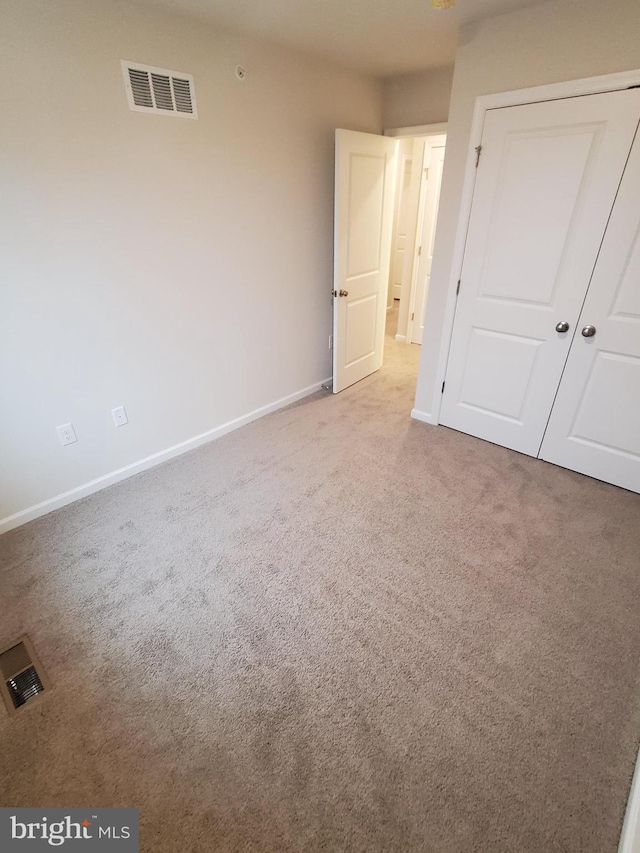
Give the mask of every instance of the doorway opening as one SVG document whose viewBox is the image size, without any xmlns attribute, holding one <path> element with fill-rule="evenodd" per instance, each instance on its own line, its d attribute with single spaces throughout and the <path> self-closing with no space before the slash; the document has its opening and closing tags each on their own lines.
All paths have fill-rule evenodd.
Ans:
<svg viewBox="0 0 640 853">
<path fill-rule="evenodd" d="M 406 368 L 417 377 L 420 346 L 422 341 L 446 139 L 446 125 L 389 130 L 382 136 L 340 129 L 336 131 L 336 165 L 335 169 L 333 322 L 333 392 L 338 393 L 380 369 L 393 353 L 394 363 L 406 358 Z"/>
<path fill-rule="evenodd" d="M 385 135 L 397 138 L 397 166 L 389 283 L 387 299 L 387 337 L 391 334 L 397 342 L 422 345 L 424 330 L 424 317 L 429 287 L 446 144 L 446 125 L 386 130 Z"/>
</svg>

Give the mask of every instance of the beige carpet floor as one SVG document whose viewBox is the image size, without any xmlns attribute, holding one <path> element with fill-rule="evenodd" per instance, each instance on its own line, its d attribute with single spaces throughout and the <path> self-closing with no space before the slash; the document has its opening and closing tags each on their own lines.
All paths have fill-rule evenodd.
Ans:
<svg viewBox="0 0 640 853">
<path fill-rule="evenodd" d="M 11 719 L 0 709 L 0 805 L 139 806 L 144 851 L 413 853 L 615 853 L 640 735 L 640 497 L 452 431 L 410 421 L 418 349 L 389 340 L 385 369 L 338 396 L 320 393 L 191 453 L 7 534 L 0 539 L 0 644 L 29 631 L 55 686 L 44 702 Z"/>
</svg>

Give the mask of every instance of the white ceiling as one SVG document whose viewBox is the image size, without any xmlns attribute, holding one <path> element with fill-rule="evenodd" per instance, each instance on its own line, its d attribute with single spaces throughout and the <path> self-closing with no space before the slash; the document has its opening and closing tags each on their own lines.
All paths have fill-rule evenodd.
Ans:
<svg viewBox="0 0 640 853">
<path fill-rule="evenodd" d="M 477 20 L 539 3 L 544 0 L 457 0 L 454 8 L 440 11 L 433 9 L 428 0 L 144 0 L 145 5 L 160 7 L 196 16 L 265 39 L 312 53 L 348 67 L 379 76 L 384 76 L 453 64 L 459 24 Z"/>
</svg>

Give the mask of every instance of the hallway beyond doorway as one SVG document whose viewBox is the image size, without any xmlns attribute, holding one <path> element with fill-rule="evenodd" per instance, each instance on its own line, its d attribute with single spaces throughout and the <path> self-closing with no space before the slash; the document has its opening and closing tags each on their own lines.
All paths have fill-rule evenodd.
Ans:
<svg viewBox="0 0 640 853">
<path fill-rule="evenodd" d="M 396 340 L 399 312 L 399 300 L 394 300 L 391 309 L 387 311 L 385 331 L 384 357 L 382 371 L 391 371 L 398 379 L 402 376 L 405 381 L 412 384 L 412 390 L 414 394 L 417 378 L 421 346 Z"/>
</svg>

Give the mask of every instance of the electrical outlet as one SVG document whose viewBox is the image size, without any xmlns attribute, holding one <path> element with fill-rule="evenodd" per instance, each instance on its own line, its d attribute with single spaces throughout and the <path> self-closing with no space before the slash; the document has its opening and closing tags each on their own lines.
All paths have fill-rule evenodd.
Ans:
<svg viewBox="0 0 640 853">
<path fill-rule="evenodd" d="M 112 409 L 112 416 L 116 427 L 128 424 L 128 420 L 124 406 L 120 406 Z"/>
<path fill-rule="evenodd" d="M 57 427 L 57 432 L 62 445 L 65 446 L 77 442 L 77 437 L 72 423 L 67 423 Z"/>
<path fill-rule="evenodd" d="M 330 350 L 333 349 L 333 335 L 330 335 L 329 338 L 329 348 Z"/>
</svg>

